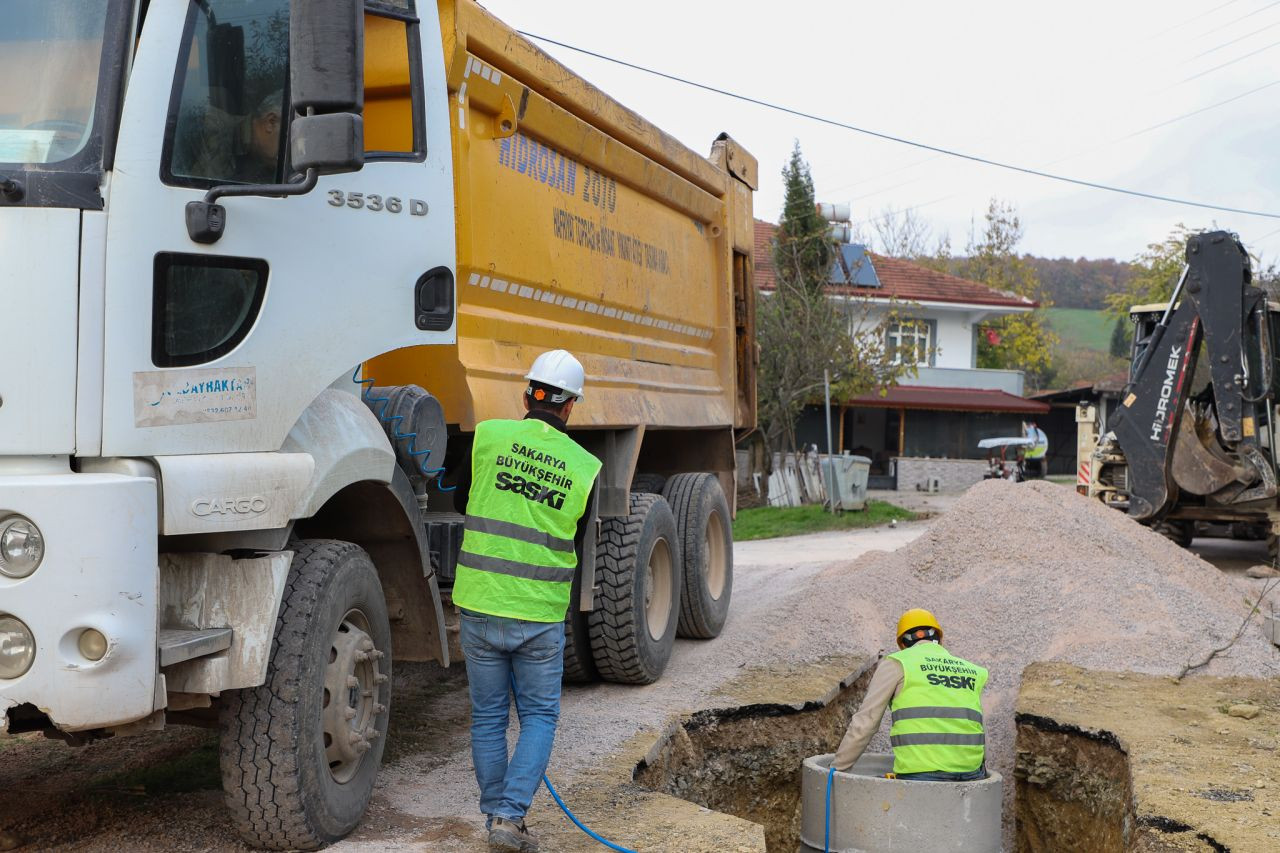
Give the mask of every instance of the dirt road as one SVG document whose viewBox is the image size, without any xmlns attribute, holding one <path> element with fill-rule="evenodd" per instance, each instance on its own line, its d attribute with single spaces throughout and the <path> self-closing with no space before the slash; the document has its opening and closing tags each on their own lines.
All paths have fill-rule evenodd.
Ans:
<svg viewBox="0 0 1280 853">
<path fill-rule="evenodd" d="M 875 649 L 857 649 L 849 626 L 822 623 L 820 614 L 847 614 L 858 590 L 821 569 L 832 563 L 847 563 L 870 551 L 893 550 L 923 534 L 929 522 L 914 522 L 887 528 L 741 543 L 735 547 L 736 570 L 733 612 L 724 634 L 714 642 L 679 641 L 666 675 L 658 684 L 641 688 L 606 685 L 567 688 L 564 697 L 562 723 L 549 775 L 564 790 L 642 730 L 657 730 L 675 716 L 725 701 L 716 692 L 727 683 L 753 670 L 785 671 L 843 655 L 875 653 Z M 178 728 L 163 733 L 95 743 L 77 750 L 35 737 L 0 742 L 0 789 L 23 794 L 7 799 L 0 817 L 0 828 L 26 849 L 83 850 L 226 851 L 243 849 L 226 824 L 218 788 L 217 747 L 213 732 Z M 483 850 L 467 730 L 469 714 L 464 671 L 460 664 L 447 671 L 427 665 L 401 665 L 395 672 L 396 695 L 386 764 L 369 814 L 357 833 L 333 850 Z M 540 793 L 532 819 L 563 846 L 576 843 L 576 833 Z"/>
</svg>

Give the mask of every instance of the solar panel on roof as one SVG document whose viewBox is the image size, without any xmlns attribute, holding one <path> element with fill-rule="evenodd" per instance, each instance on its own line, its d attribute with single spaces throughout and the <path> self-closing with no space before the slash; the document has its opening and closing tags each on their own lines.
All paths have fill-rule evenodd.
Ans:
<svg viewBox="0 0 1280 853">
<path fill-rule="evenodd" d="M 878 288 L 882 286 L 871 258 L 863 244 L 842 244 L 837 247 L 840 251 L 831 269 L 830 282 L 836 285 Z"/>
</svg>

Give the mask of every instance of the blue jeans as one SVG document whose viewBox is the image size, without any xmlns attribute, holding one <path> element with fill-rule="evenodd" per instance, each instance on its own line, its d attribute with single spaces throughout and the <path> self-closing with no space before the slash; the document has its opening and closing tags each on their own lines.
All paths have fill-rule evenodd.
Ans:
<svg viewBox="0 0 1280 853">
<path fill-rule="evenodd" d="M 544 623 L 519 620 L 462 610 L 460 639 L 466 662 L 472 708 L 472 758 L 481 795 L 480 808 L 485 815 L 518 822 L 523 821 L 550 759 L 559 713 L 563 663 L 564 623 Z M 508 759 L 507 734 L 513 674 L 520 733 L 514 753 Z"/>
</svg>

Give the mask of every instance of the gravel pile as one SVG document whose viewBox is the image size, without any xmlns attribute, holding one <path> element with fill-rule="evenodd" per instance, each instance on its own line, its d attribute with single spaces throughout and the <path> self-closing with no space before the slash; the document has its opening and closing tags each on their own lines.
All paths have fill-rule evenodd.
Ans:
<svg viewBox="0 0 1280 853">
<path fill-rule="evenodd" d="M 1248 610 L 1244 602 L 1246 587 L 1172 542 L 1095 501 L 1084 499 L 1066 487 L 1044 482 L 1017 484 L 991 479 L 972 488 L 922 536 L 893 553 L 876 553 L 827 571 L 843 575 L 862 601 L 853 605 L 854 633 L 865 648 L 885 647 L 895 617 L 909 607 L 926 607 L 936 614 L 945 631 L 945 645 L 953 653 L 990 669 L 985 705 L 988 724 L 988 765 L 1006 775 L 1006 819 L 1011 819 L 1014 707 L 1023 668 L 1036 660 L 1060 660 L 1090 668 L 1174 675 L 1227 641 L 1237 632 Z M 1238 642 L 1197 674 L 1273 677 L 1280 673 L 1280 653 L 1251 625 Z M 870 749 L 888 752 L 887 721 Z"/>
</svg>

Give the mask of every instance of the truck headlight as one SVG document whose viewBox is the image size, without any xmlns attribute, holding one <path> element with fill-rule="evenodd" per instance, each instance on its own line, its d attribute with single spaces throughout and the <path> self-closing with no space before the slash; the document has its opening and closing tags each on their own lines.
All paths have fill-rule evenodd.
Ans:
<svg viewBox="0 0 1280 853">
<path fill-rule="evenodd" d="M 43 537 L 38 527 L 32 521 L 17 515 L 0 520 L 0 574 L 16 579 L 25 578 L 34 572 L 42 561 L 45 549 Z"/>
<path fill-rule="evenodd" d="M 35 656 L 36 646 L 34 637 L 25 624 L 16 618 L 8 615 L 0 615 L 0 679 L 14 679 L 24 674 L 31 666 Z"/>
</svg>

